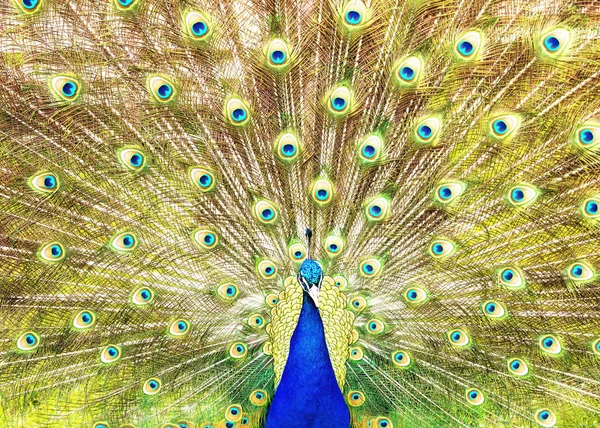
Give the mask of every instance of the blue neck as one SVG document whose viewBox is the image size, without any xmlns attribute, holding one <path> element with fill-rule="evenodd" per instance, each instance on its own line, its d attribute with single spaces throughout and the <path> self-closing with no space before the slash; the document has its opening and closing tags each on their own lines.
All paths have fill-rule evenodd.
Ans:
<svg viewBox="0 0 600 428">
<path fill-rule="evenodd" d="M 291 338 L 289 356 L 267 417 L 266 428 L 279 428 L 284 427 L 291 428 L 350 427 L 350 414 L 336 380 L 328 352 L 323 325 L 318 309 L 308 294 L 304 291 L 302 310 L 295 330 Z"/>
</svg>

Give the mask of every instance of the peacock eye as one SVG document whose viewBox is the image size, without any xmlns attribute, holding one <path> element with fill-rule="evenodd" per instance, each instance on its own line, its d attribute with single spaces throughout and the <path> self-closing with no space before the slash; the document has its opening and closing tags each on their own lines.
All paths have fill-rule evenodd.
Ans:
<svg viewBox="0 0 600 428">
<path fill-rule="evenodd" d="M 73 77 L 69 76 L 56 76 L 51 79 L 51 87 L 57 99 L 61 101 L 65 101 L 70 102 L 75 101 L 78 97 L 80 93 L 80 85 L 77 79 Z"/>
<path fill-rule="evenodd" d="M 146 156 L 139 150 L 131 148 L 127 148 L 119 151 L 117 156 L 124 166 L 130 170 L 134 171 L 138 171 L 142 169 L 146 166 Z"/>
<path fill-rule="evenodd" d="M 191 423 L 190 423 L 186 421 L 178 421 L 175 427 L 172 428 L 190 428 L 192 427 Z M 202 428 L 204 428 L 203 426 Z"/>
<path fill-rule="evenodd" d="M 24 333 L 18 338 L 16 343 L 18 348 L 22 351 L 32 351 L 38 348 L 40 343 L 40 336 L 36 333 L 32 331 L 27 331 L 29 332 Z"/>
<path fill-rule="evenodd" d="M 148 89 L 152 95 L 155 101 L 162 103 L 166 103 L 175 99 L 176 93 L 174 85 L 171 79 L 164 77 L 156 75 L 148 76 L 147 85 Z"/>
<path fill-rule="evenodd" d="M 225 416 L 226 419 L 231 422 L 237 422 L 241 420 L 243 412 L 242 407 L 241 405 L 237 404 L 232 404 L 226 409 Z"/>
<path fill-rule="evenodd" d="M 339 256 L 342 252 L 344 248 L 344 242 L 339 236 L 331 235 L 326 238 L 324 242 L 324 246 L 325 250 L 329 257 L 333 258 Z"/>
<path fill-rule="evenodd" d="M 318 179 L 314 184 L 312 188 L 311 193 L 314 201 L 320 206 L 325 206 L 331 202 L 333 198 L 334 194 L 334 189 L 332 184 L 329 180 L 325 179 Z"/>
<path fill-rule="evenodd" d="M 435 117 L 429 117 L 420 121 L 415 128 L 414 133 L 414 138 L 416 143 L 424 145 L 433 145 L 437 139 L 439 135 L 441 126 L 441 122 L 439 118 Z"/>
<path fill-rule="evenodd" d="M 393 428 L 393 426 L 392 421 L 385 417 L 379 417 L 377 418 L 376 418 L 373 425 L 378 428 Z"/>
<path fill-rule="evenodd" d="M 470 344 L 470 339 L 468 334 L 464 330 L 460 329 L 455 329 L 451 330 L 447 333 L 450 343 L 454 346 L 459 347 L 465 347 Z"/>
<path fill-rule="evenodd" d="M 469 403 L 476 406 L 483 404 L 484 400 L 484 396 L 480 390 L 473 388 L 466 390 L 466 398 Z"/>
<path fill-rule="evenodd" d="M 138 245 L 138 241 L 133 233 L 125 232 L 127 233 L 122 233 L 113 238 L 110 244 L 112 249 L 121 252 L 130 252 L 134 250 Z"/>
<path fill-rule="evenodd" d="M 368 136 L 359 143 L 358 148 L 358 158 L 362 163 L 367 164 L 375 162 L 381 157 L 381 153 L 383 144 L 382 138 L 378 135 L 373 134 Z"/>
<path fill-rule="evenodd" d="M 214 189 L 216 182 L 214 174 L 210 171 L 204 168 L 196 167 L 191 169 L 189 173 L 192 183 L 198 187 L 202 192 L 208 192 Z"/>
<path fill-rule="evenodd" d="M 498 280 L 500 284 L 508 288 L 512 289 L 516 289 L 523 288 L 525 285 L 524 277 L 523 276 L 519 269 L 512 267 L 506 267 L 498 271 Z"/>
<path fill-rule="evenodd" d="M 142 389 L 144 394 L 149 395 L 153 395 L 157 394 L 160 390 L 162 386 L 160 379 L 156 378 L 152 378 L 147 380 L 144 384 Z"/>
<path fill-rule="evenodd" d="M 277 267 L 272 261 L 264 259 L 258 263 L 257 267 L 257 271 L 260 277 L 264 279 L 270 279 L 274 277 L 277 273 Z"/>
<path fill-rule="evenodd" d="M 349 349 L 349 358 L 353 361 L 361 361 L 364 355 L 364 351 L 359 347 L 354 347 Z"/>
<path fill-rule="evenodd" d="M 265 320 L 263 316 L 258 314 L 254 314 L 249 317 L 248 321 L 248 325 L 251 327 L 256 328 L 263 328 L 265 324 Z"/>
<path fill-rule="evenodd" d="M 217 290 L 217 294 L 223 299 L 227 301 L 231 301 L 237 298 L 238 294 L 238 287 L 231 283 L 223 283 L 225 284 L 220 285 Z"/>
<path fill-rule="evenodd" d="M 247 347 L 244 343 L 240 342 L 235 342 L 230 346 L 229 353 L 232 358 L 236 359 L 240 359 L 245 357 L 247 353 Z"/>
<path fill-rule="evenodd" d="M 240 99 L 234 97 L 227 100 L 225 108 L 226 116 L 230 124 L 236 126 L 240 126 L 244 125 L 248 122 L 250 117 L 249 113 L 249 109 L 247 105 Z"/>
<path fill-rule="evenodd" d="M 518 358 L 510 358 L 507 362 L 508 369 L 510 373 L 516 376 L 526 376 L 529 372 L 528 366 L 522 359 Z"/>
<path fill-rule="evenodd" d="M 582 261 L 574 263 L 567 268 L 567 275 L 570 280 L 577 282 L 581 282 L 588 281 L 594 278 L 595 274 L 593 268 L 586 263 Z"/>
<path fill-rule="evenodd" d="M 367 9 L 363 1 L 361 0 L 350 0 L 345 6 L 342 13 L 344 26 L 345 25 L 350 31 L 364 24 L 366 19 Z"/>
<path fill-rule="evenodd" d="M 403 350 L 395 350 L 397 351 L 393 351 L 391 355 L 392 361 L 396 366 L 406 368 L 404 367 L 408 367 L 411 363 L 411 358 L 408 352 L 407 352 Z"/>
<path fill-rule="evenodd" d="M 185 27 L 187 35 L 194 41 L 203 41 L 207 40 L 211 33 L 211 26 L 207 17 L 203 14 L 199 12 L 195 11 L 191 11 L 186 15 L 185 20 Z"/>
<path fill-rule="evenodd" d="M 494 300 L 487 300 L 482 305 L 483 314 L 490 318 L 496 318 L 496 319 L 504 317 L 506 314 L 506 310 L 504 304 L 498 301 Z"/>
<path fill-rule="evenodd" d="M 371 278 L 377 276 L 381 271 L 382 266 L 380 261 L 374 258 L 370 258 L 363 261 L 360 265 L 359 271 L 362 276 Z"/>
<path fill-rule="evenodd" d="M 42 0 L 14 0 L 17 5 L 21 10 L 23 12 L 30 14 L 35 12 L 39 10 L 42 3 Z"/>
<path fill-rule="evenodd" d="M 365 213 L 368 220 L 372 222 L 380 222 L 386 220 L 389 214 L 390 204 L 389 200 L 383 196 L 378 196 L 372 200 L 366 205 L 365 209 Z"/>
<path fill-rule="evenodd" d="M 428 298 L 426 291 L 421 288 L 417 287 L 410 287 L 404 294 L 404 298 L 408 303 L 413 304 L 423 303 Z"/>
<path fill-rule="evenodd" d="M 42 259 L 49 262 L 57 262 L 63 260 L 66 254 L 63 247 L 61 243 L 55 242 L 44 245 L 39 251 L 39 254 Z"/>
<path fill-rule="evenodd" d="M 60 188 L 60 182 L 58 178 L 55 174 L 48 172 L 42 172 L 35 175 L 29 179 L 29 185 L 35 190 L 39 192 L 48 194 L 54 192 Z"/>
<path fill-rule="evenodd" d="M 422 68 L 423 67 L 422 62 L 417 56 L 412 56 L 405 59 L 399 63 L 394 74 L 396 78 L 396 83 L 401 87 L 405 87 L 414 86 L 419 80 Z"/>
<path fill-rule="evenodd" d="M 270 67 L 276 70 L 280 70 L 286 67 L 289 63 L 290 57 L 288 45 L 281 38 L 276 38 L 271 41 L 267 47 L 266 53 L 267 63 Z"/>
<path fill-rule="evenodd" d="M 465 60 L 470 60 L 474 59 L 477 55 L 481 47 L 482 43 L 482 35 L 477 31 L 469 31 L 460 37 L 458 41 L 455 46 L 455 52 L 458 58 Z"/>
<path fill-rule="evenodd" d="M 595 219 L 600 217 L 600 199 L 596 197 L 585 200 L 583 203 L 582 202 L 580 209 L 583 216 L 589 219 Z"/>
<path fill-rule="evenodd" d="M 285 133 L 280 136 L 276 142 L 275 147 L 275 151 L 277 155 L 281 160 L 285 162 L 289 162 L 293 161 L 297 158 L 299 154 L 301 149 L 300 144 L 298 138 L 294 134 L 290 133 Z"/>
<path fill-rule="evenodd" d="M 505 139 L 513 133 L 517 128 L 519 124 L 519 118 L 514 115 L 503 115 L 495 118 L 490 122 L 490 135 L 495 138 L 499 140 Z"/>
<path fill-rule="evenodd" d="M 455 245 L 451 241 L 439 239 L 432 242 L 429 248 L 429 253 L 432 257 L 437 258 L 442 258 L 448 256 L 455 250 Z"/>
<path fill-rule="evenodd" d="M 514 206 L 523 207 L 532 204 L 538 198 L 539 192 L 536 188 L 530 185 L 526 184 L 522 184 L 514 187 L 509 190 L 508 197 L 509 202 Z"/>
<path fill-rule="evenodd" d="M 595 354 L 600 356 L 600 338 L 598 339 L 596 339 L 592 344 L 592 350 Z"/>
<path fill-rule="evenodd" d="M 78 313 L 74 318 L 72 324 L 74 328 L 84 330 L 82 329 L 87 329 L 93 327 L 96 322 L 96 315 L 92 312 L 87 310 L 83 310 Z"/>
<path fill-rule="evenodd" d="M 541 52 L 549 56 L 557 56 L 561 54 L 565 49 L 569 43 L 570 35 L 569 31 L 561 28 L 557 28 L 542 35 L 541 40 L 541 44 L 542 48 Z"/>
<path fill-rule="evenodd" d="M 363 310 L 366 306 L 367 302 L 365 298 L 361 296 L 357 296 L 357 297 L 352 298 L 349 303 L 350 304 L 350 308 L 357 312 L 359 312 Z"/>
<path fill-rule="evenodd" d="M 381 320 L 377 319 L 372 319 L 366 322 L 367 332 L 368 332 L 375 335 L 383 333 L 385 329 L 385 325 L 384 324 Z"/>
<path fill-rule="evenodd" d="M 306 259 L 306 248 L 303 244 L 297 243 L 290 245 L 288 249 L 288 254 L 291 259 L 295 262 L 301 262 Z"/>
<path fill-rule="evenodd" d="M 259 221 L 264 224 L 271 224 L 275 222 L 278 218 L 278 210 L 275 205 L 271 202 L 266 200 L 260 200 L 255 204 L 254 208 L 254 212 Z"/>
<path fill-rule="evenodd" d="M 359 391 L 351 391 L 347 394 L 347 398 L 348 404 L 352 407 L 358 407 L 362 405 L 365 401 L 365 397 L 363 392 Z"/>
<path fill-rule="evenodd" d="M 340 275 L 335 275 L 333 278 L 335 286 L 340 289 L 344 289 L 348 284 L 348 281 L 344 276 Z"/>
<path fill-rule="evenodd" d="M 536 411 L 535 415 L 535 419 L 537 423 L 541 426 L 546 427 L 554 427 L 557 421 L 556 417 L 552 411 L 548 409 L 541 409 Z"/>
<path fill-rule="evenodd" d="M 250 399 L 251 403 L 255 405 L 260 407 L 265 405 L 267 402 L 268 398 L 268 394 L 266 391 L 262 390 L 253 390 L 250 395 Z"/>
<path fill-rule="evenodd" d="M 105 422 L 97 422 L 96 424 L 95 422 L 93 426 L 92 424 L 92 428 L 109 428 L 108 424 Z M 122 428 L 124 427 L 119 427 Z"/>
<path fill-rule="evenodd" d="M 193 238 L 202 248 L 207 250 L 214 249 L 219 243 L 218 235 L 214 232 L 210 230 L 206 229 L 202 229 L 195 232 L 194 231 Z"/>
<path fill-rule="evenodd" d="M 439 185 L 436 190 L 435 195 L 437 201 L 443 204 L 448 204 L 453 201 L 459 196 L 463 193 L 466 187 L 462 182 L 454 181 L 456 182 L 449 182 Z"/>
<path fill-rule="evenodd" d="M 102 350 L 100 358 L 103 363 L 107 364 L 115 362 L 121 358 L 121 348 L 116 345 L 108 345 Z"/>
<path fill-rule="evenodd" d="M 561 345 L 559 341 L 555 336 L 551 335 L 546 335 L 539 338 L 538 343 L 541 350 L 547 353 L 551 354 L 556 355 L 560 353 L 562 349 Z"/>
<path fill-rule="evenodd" d="M 269 293 L 265 298 L 265 301 L 268 306 L 270 307 L 274 307 L 278 304 L 279 300 L 277 295 L 273 293 Z"/>
<path fill-rule="evenodd" d="M 190 322 L 184 319 L 178 319 L 170 324 L 168 329 L 168 333 L 172 336 L 176 337 L 180 337 L 185 335 L 189 333 L 190 327 Z"/>
<path fill-rule="evenodd" d="M 328 98 L 328 109 L 331 114 L 337 117 L 342 117 L 348 114 L 351 108 L 352 98 L 350 91 L 346 86 L 340 86 L 331 91 Z"/>
<path fill-rule="evenodd" d="M 598 144 L 600 141 L 600 127 L 591 124 L 589 125 L 584 125 L 578 128 L 575 134 L 574 142 L 577 146 L 586 150 L 595 150 L 599 147 Z"/>
</svg>

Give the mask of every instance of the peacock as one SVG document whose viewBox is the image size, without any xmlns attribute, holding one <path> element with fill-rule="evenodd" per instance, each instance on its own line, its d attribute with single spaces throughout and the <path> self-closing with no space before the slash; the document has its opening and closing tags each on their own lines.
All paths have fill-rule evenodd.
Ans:
<svg viewBox="0 0 600 428">
<path fill-rule="evenodd" d="M 600 4 L 593 0 L 4 0 L 0 5 L 0 427 L 163 428 L 246 428 L 600 427 Z"/>
</svg>

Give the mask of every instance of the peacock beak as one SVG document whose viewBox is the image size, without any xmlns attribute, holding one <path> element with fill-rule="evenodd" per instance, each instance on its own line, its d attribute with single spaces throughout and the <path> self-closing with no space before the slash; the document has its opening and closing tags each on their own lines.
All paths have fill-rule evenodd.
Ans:
<svg viewBox="0 0 600 428">
<path fill-rule="evenodd" d="M 319 293 L 320 288 L 316 285 L 312 285 L 308 290 L 308 293 L 314 302 L 317 308 L 319 307 L 319 301 L 318 303 Z"/>
</svg>

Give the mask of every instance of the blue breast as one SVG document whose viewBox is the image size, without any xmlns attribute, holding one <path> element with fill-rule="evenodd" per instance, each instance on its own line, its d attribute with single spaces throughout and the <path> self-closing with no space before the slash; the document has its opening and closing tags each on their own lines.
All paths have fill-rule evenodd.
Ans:
<svg viewBox="0 0 600 428">
<path fill-rule="evenodd" d="M 267 428 L 305 428 L 334 427 L 339 428 L 350 427 L 350 414 L 336 380 L 329 356 L 322 322 L 318 309 L 306 291 L 303 297 L 303 304 L 299 320 L 290 342 L 290 351 L 287 362 L 268 414 L 266 424 Z"/>
</svg>

